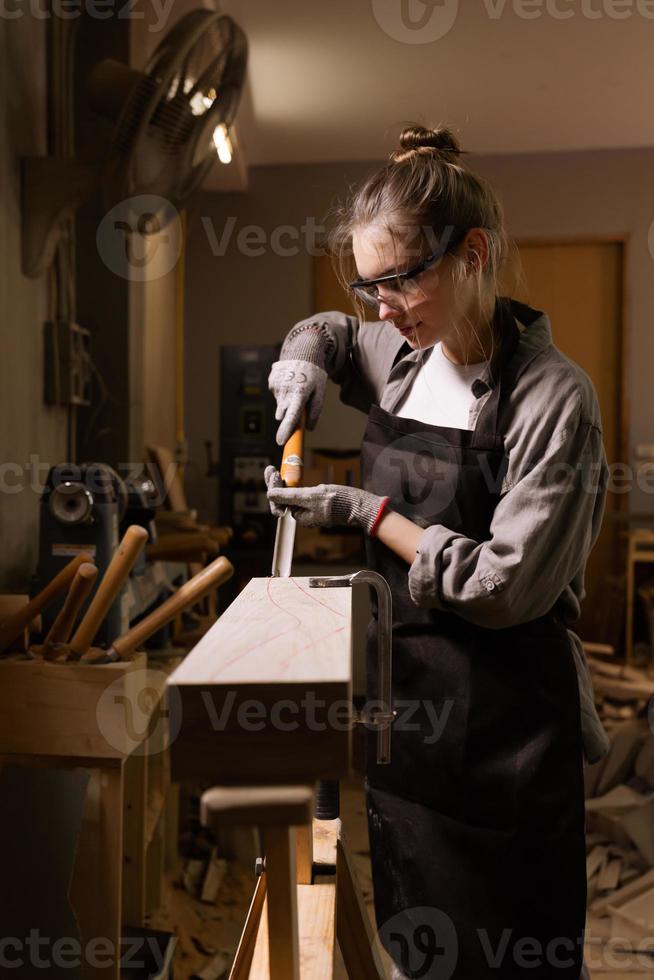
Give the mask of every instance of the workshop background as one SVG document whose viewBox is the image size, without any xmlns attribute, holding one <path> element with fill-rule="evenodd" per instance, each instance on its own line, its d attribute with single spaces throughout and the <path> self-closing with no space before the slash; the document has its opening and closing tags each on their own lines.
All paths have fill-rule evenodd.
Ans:
<svg viewBox="0 0 654 980">
<path fill-rule="evenodd" d="M 654 281 L 654 58 L 654 6 L 643 0 L 475 3 L 379 0 L 360 2 L 144 0 L 100 4 L 100 0 L 7 0 L 0 8 L 0 446 L 0 633 L 83 547 L 104 572 L 129 523 L 144 528 L 145 549 L 89 644 L 101 651 L 220 556 L 234 563 L 235 576 L 202 604 L 178 610 L 173 624 L 152 635 L 151 661 L 162 671 L 183 659 L 251 578 L 269 575 L 275 529 L 262 486 L 263 467 L 280 459 L 267 374 L 287 330 L 319 309 L 349 309 L 321 243 L 329 213 L 350 187 L 386 159 L 406 122 L 449 124 L 459 134 L 471 166 L 496 187 L 519 255 L 517 295 L 551 314 L 554 342 L 590 374 L 600 399 L 611 482 L 602 534 L 589 563 L 586 601 L 578 628 L 594 682 L 597 705 L 613 746 L 607 760 L 587 770 L 590 962 L 599 977 L 654 975 L 654 958 L 636 966 L 628 951 L 602 955 L 616 935 L 642 941 L 654 931 L 654 750 L 649 707 L 654 688 L 654 414 L 652 396 Z M 139 896 L 124 916 L 125 885 L 114 881 L 113 922 L 177 936 L 176 965 L 180 976 L 226 976 L 250 897 L 252 840 L 236 832 L 208 842 L 196 815 L 201 787 L 171 782 L 163 753 L 141 795 L 113 797 L 148 823 Z M 192 161 L 175 156 L 174 173 L 120 171 L 122 157 L 134 151 L 139 116 L 126 136 L 124 110 L 137 74 L 93 75 L 104 58 L 142 72 L 169 33 L 198 11 L 228 15 L 242 32 L 231 37 L 237 93 L 230 115 L 205 132 Z M 0 763 L 42 759 L 43 741 L 28 739 L 50 689 L 30 691 L 12 668 L 54 622 L 56 606 L 29 622 L 0 652 Z M 319 427 L 307 436 L 307 482 L 357 482 L 359 444 L 365 421 L 330 389 Z M 358 534 L 306 531 L 298 535 L 296 574 L 353 571 L 365 562 Z M 72 488 L 70 499 L 55 495 L 52 468 L 96 463 L 109 514 L 82 535 L 84 509 L 102 506 Z M 90 799 L 86 783 L 24 786 L 13 767 L 0 769 L 0 794 L 70 802 L 69 831 Z M 372 896 L 357 758 L 342 796 L 364 898 Z M 364 601 L 355 630 L 354 695 L 363 691 Z M 179 174 L 198 165 L 203 174 L 184 186 Z M 87 757 L 85 779 L 107 788 Z M 18 721 L 17 704 L 29 705 L 30 717 Z M 154 197 L 130 210 L 129 197 Z M 192 115 L 201 118 L 216 92 Z M 155 211 L 158 223 L 137 223 Z"/>
</svg>

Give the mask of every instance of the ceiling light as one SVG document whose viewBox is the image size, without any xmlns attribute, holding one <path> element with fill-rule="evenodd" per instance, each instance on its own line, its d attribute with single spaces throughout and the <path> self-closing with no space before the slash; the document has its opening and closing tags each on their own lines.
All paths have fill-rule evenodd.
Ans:
<svg viewBox="0 0 654 980">
<path fill-rule="evenodd" d="M 213 135 L 213 139 L 217 152 L 219 160 L 224 164 L 230 164 L 233 154 L 233 146 L 227 128 L 223 123 L 215 128 Z"/>
</svg>

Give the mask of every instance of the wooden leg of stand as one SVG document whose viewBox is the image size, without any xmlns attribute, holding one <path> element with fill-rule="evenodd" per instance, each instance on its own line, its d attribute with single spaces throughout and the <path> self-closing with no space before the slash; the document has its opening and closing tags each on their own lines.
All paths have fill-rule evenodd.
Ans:
<svg viewBox="0 0 654 980">
<path fill-rule="evenodd" d="M 270 980 L 299 980 L 299 954 L 296 852 L 295 827 L 286 826 L 269 826 L 261 828 L 266 865 Z"/>
<path fill-rule="evenodd" d="M 296 828 L 297 856 L 297 880 L 298 884 L 312 884 L 313 850 L 313 832 L 312 825 L 308 824 Z"/>
<path fill-rule="evenodd" d="M 266 895 L 266 873 L 259 874 L 245 924 L 230 973 L 229 980 L 249 980 L 252 963 Z"/>
<path fill-rule="evenodd" d="M 374 940 L 373 931 L 356 878 L 355 870 L 352 864 L 346 844 L 339 837 L 337 852 L 337 936 L 343 958 L 350 980 L 383 980 L 385 972 L 373 947 Z"/>
</svg>

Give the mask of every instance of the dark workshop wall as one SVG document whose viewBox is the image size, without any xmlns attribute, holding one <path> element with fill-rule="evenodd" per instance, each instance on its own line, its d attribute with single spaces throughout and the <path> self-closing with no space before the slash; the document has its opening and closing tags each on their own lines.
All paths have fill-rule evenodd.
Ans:
<svg viewBox="0 0 654 980">
<path fill-rule="evenodd" d="M 312 313 L 311 247 L 315 236 L 310 224 L 321 225 L 332 201 L 348 183 L 359 180 L 369 169 L 365 164 L 263 167 L 252 168 L 247 193 L 200 193 L 189 208 L 189 234 L 186 269 L 186 356 L 185 373 L 187 434 L 190 460 L 185 474 L 189 502 L 207 516 L 216 517 L 217 480 L 205 477 L 204 440 L 211 439 L 216 447 L 218 428 L 218 349 L 221 344 L 273 344 L 282 339 L 293 322 Z M 331 391 L 317 438 L 320 445 L 348 448 L 359 443 L 365 418 L 341 407 L 336 394 Z"/>
<path fill-rule="evenodd" d="M 46 279 L 31 280 L 21 275 L 20 157 L 39 154 L 46 151 L 46 100 L 45 21 L 32 18 L 26 3 L 21 17 L 14 19 L 0 18 L 0 333 L 2 348 L 0 356 L 0 539 L 3 545 L 0 566 L 0 589 L 20 589 L 35 568 L 38 540 L 38 480 L 43 480 L 48 466 L 66 456 L 67 424 L 65 409 L 47 407 L 43 400 L 43 323 L 46 318 Z M 28 469 L 31 463 L 41 468 L 32 475 Z"/>
<path fill-rule="evenodd" d="M 252 167 L 249 190 L 241 194 L 201 193 L 191 207 L 186 290 L 186 408 L 190 463 L 187 473 L 188 500 L 208 516 L 215 516 L 216 481 L 204 476 L 204 439 L 216 440 L 218 420 L 218 345 L 225 343 L 272 343 L 281 339 L 293 321 L 311 314 L 311 257 L 304 246 L 305 235 L 300 232 L 297 254 L 285 255 L 271 246 L 271 232 L 287 225 L 299 230 L 311 215 L 319 224 L 332 199 L 369 170 L 368 164 Z M 654 331 L 650 328 L 654 306 L 654 259 L 650 251 L 650 226 L 654 218 L 654 195 L 651 190 L 654 150 L 626 150 L 470 158 L 472 165 L 491 180 L 503 200 L 510 232 L 518 238 L 545 238 L 627 236 L 626 323 L 630 353 L 626 386 L 630 402 L 630 445 L 654 441 L 654 413 L 650 394 L 654 347 Z M 352 445 L 360 435 L 361 419 L 331 396 L 320 439 L 335 446 Z M 244 255 L 244 229 L 251 225 L 260 229 L 262 255 Z M 649 509 L 649 497 L 637 489 L 629 500 L 633 510 Z M 249 248 L 257 248 L 256 231 L 250 231 Z M 292 244 L 288 237 L 281 240 L 285 248 Z"/>
</svg>

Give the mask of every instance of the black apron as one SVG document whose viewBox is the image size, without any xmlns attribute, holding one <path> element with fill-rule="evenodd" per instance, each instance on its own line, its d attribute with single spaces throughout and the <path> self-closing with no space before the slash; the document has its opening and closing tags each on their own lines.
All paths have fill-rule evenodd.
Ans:
<svg viewBox="0 0 654 980">
<path fill-rule="evenodd" d="M 407 977 L 471 980 L 514 977 L 578 979 L 582 965 L 586 893 L 582 751 L 578 681 L 565 625 L 556 608 L 536 620 L 502 629 L 482 628 L 454 613 L 418 608 L 409 597 L 407 564 L 374 537 L 367 540 L 369 566 L 387 578 L 393 595 L 393 693 L 397 719 L 393 729 L 391 765 L 376 765 L 374 732 L 368 734 L 366 789 L 376 915 L 380 940 Z M 424 527 L 437 523 L 480 542 L 490 538 L 490 524 L 508 462 L 497 418 L 515 380 L 512 356 L 520 336 L 513 317 L 528 325 L 540 313 L 503 298 L 496 303 L 495 322 L 501 341 L 490 367 L 496 380 L 473 430 L 428 425 L 372 407 L 362 447 L 363 488 L 391 498 L 391 508 Z M 376 699 L 376 609 L 368 634 L 368 699 Z"/>
</svg>

